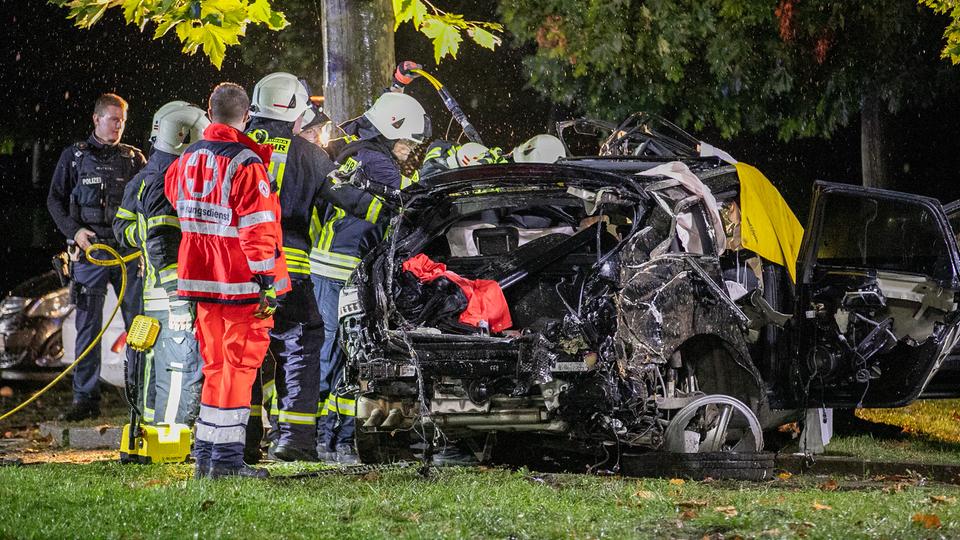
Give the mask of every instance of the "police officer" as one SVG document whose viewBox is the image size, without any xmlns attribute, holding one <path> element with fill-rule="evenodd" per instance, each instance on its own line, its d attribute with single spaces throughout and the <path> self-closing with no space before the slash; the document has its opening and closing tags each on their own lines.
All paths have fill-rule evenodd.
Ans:
<svg viewBox="0 0 960 540">
<path fill-rule="evenodd" d="M 270 145 L 274 150 L 267 170 L 280 197 L 283 250 L 293 289 L 280 300 L 274 317 L 275 325 L 271 332 L 270 350 L 276 362 L 275 381 L 275 408 L 270 415 L 276 417 L 277 439 L 269 451 L 269 456 L 284 461 L 316 461 L 317 409 L 320 386 L 320 350 L 324 337 L 324 322 L 318 309 L 310 276 L 310 224 L 313 213 L 325 214 L 329 205 L 326 198 L 333 197 L 327 177 L 336 167 L 320 147 L 297 135 L 305 121 L 309 122 L 321 114 L 312 106 L 305 85 L 293 75 L 280 72 L 267 75 L 254 88 L 248 134 L 259 143 Z M 340 186 L 336 191 L 336 202 L 351 212 L 376 222 L 377 217 L 370 207 L 379 208 L 382 204 L 370 195 L 349 186 Z"/>
<path fill-rule="evenodd" d="M 203 109 L 182 101 L 174 101 L 163 106 L 154 115 L 151 133 L 152 148 L 147 165 L 126 186 L 123 204 L 114 221 L 114 233 L 122 246 L 142 251 L 143 269 L 143 298 L 145 314 L 160 321 L 161 328 L 155 345 L 148 357 L 151 365 L 142 367 L 148 373 L 146 393 L 142 389 L 144 421 L 169 424 L 175 423 L 192 425 L 198 413 L 202 376 L 198 347 L 193 330 L 194 304 L 177 297 L 177 261 L 181 232 L 176 212 L 164 193 L 164 176 L 168 168 L 190 144 L 201 139 L 203 131 L 209 124 Z"/>
<path fill-rule="evenodd" d="M 76 308 L 76 350 L 78 354 L 87 348 L 102 326 L 102 315 L 107 283 L 111 284 L 119 295 L 121 275 L 120 266 L 102 267 L 88 263 L 81 251 L 98 242 L 119 248 L 111 228 L 114 217 L 119 212 L 126 183 L 144 166 L 145 158 L 138 149 L 120 142 L 127 117 L 127 103 L 119 96 L 107 93 L 96 99 L 93 115 L 94 131 L 87 140 L 70 145 L 62 153 L 54 173 L 47 200 L 47 206 L 52 218 L 71 246 L 72 266 L 72 290 Z M 61 420 L 74 421 L 100 416 L 99 401 L 100 343 L 74 369 L 72 407 L 61 416 Z M 141 288 L 135 260 L 127 264 L 127 290 L 121 301 L 124 321 L 127 328 L 140 310 Z M 128 362 L 133 360 L 134 351 L 127 349 Z M 130 254 L 132 250 L 122 249 L 120 254 Z"/>
<path fill-rule="evenodd" d="M 382 240 L 385 229 L 383 222 L 376 224 L 352 217 L 341 208 L 330 208 L 313 230 L 314 245 L 309 254 L 310 268 L 317 300 L 325 326 L 325 335 L 321 356 L 323 385 L 321 391 L 326 417 L 320 428 L 318 453 L 322 459 L 344 463 L 356 463 L 358 459 L 352 445 L 356 410 L 355 400 L 343 385 L 343 361 L 336 338 L 339 293 L 345 282 L 365 254 Z M 414 98 L 398 92 L 386 92 L 364 114 L 341 127 L 346 134 L 335 160 L 339 166 L 337 174 L 343 177 L 356 176 L 390 190 L 402 189 L 416 180 L 402 176 L 400 166 L 415 148 L 429 139 L 431 124 L 423 108 Z M 372 208 L 368 218 L 378 216 L 382 208 Z"/>
</svg>

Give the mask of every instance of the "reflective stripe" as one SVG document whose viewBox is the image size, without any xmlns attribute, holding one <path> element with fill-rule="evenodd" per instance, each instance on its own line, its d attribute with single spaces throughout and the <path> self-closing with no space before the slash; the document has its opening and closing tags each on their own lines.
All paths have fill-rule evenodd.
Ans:
<svg viewBox="0 0 960 540">
<path fill-rule="evenodd" d="M 183 291 L 188 292 L 192 292 L 213 293 L 231 295 L 258 294 L 260 289 L 258 285 L 252 282 L 229 283 L 206 280 L 193 280 L 180 278 L 178 281 L 178 288 Z"/>
<path fill-rule="evenodd" d="M 143 419 L 145 422 L 149 423 L 153 422 L 155 414 L 155 410 L 153 409 L 148 408 L 144 408 L 144 412 Z"/>
<path fill-rule="evenodd" d="M 311 425 L 316 424 L 316 414 L 302 413 L 283 411 L 278 411 L 278 421 L 286 423 L 304 425 Z"/>
<path fill-rule="evenodd" d="M 169 226 L 173 227 L 180 228 L 180 224 L 179 219 L 175 216 L 166 215 L 157 216 L 151 217 L 147 220 L 147 228 L 150 228 L 158 226 Z"/>
<path fill-rule="evenodd" d="M 117 209 L 116 217 L 127 220 L 132 220 L 136 219 L 135 213 L 122 207 Z"/>
<path fill-rule="evenodd" d="M 379 217 L 380 212 L 382 208 L 382 201 L 375 196 L 369 205 L 364 220 L 375 224 Z"/>
<path fill-rule="evenodd" d="M 137 246 L 136 239 L 136 223 L 130 223 L 124 230 L 124 235 L 127 241 L 128 245 L 133 246 Z"/>
<path fill-rule="evenodd" d="M 341 397 L 337 397 L 328 404 L 328 411 L 345 416 L 356 416 L 356 400 Z"/>
<path fill-rule="evenodd" d="M 237 228 L 244 228 L 256 225 L 262 223 L 274 222 L 276 219 L 275 214 L 269 210 L 249 214 L 244 216 L 239 216 Z"/>
<path fill-rule="evenodd" d="M 219 426 L 246 425 L 250 415 L 250 410 L 246 407 L 230 409 L 223 409 L 202 404 L 201 405 L 198 419 L 208 424 Z"/>
<path fill-rule="evenodd" d="M 262 417 L 263 407 L 260 405 L 251 405 L 250 412 L 250 416 L 253 417 Z"/>
<path fill-rule="evenodd" d="M 275 267 L 276 259 L 275 257 L 269 257 L 271 258 L 259 261 L 255 261 L 247 259 L 248 266 L 252 272 L 265 272 L 271 270 Z"/>
<path fill-rule="evenodd" d="M 411 177 L 401 175 L 401 184 L 400 186 L 401 190 L 406 188 L 416 183 L 419 183 L 420 179 L 419 175 L 419 171 L 415 171 Z"/>
<path fill-rule="evenodd" d="M 238 232 L 237 228 L 229 225 L 199 221 L 194 221 L 186 220 L 181 222 L 182 232 L 217 236 L 231 238 L 238 237 Z"/>
<path fill-rule="evenodd" d="M 429 160 L 439 158 L 441 155 L 441 149 L 439 146 L 435 146 L 428 151 L 424 156 L 423 161 L 425 162 Z"/>
<path fill-rule="evenodd" d="M 224 207 L 229 205 L 229 197 L 232 187 L 232 179 L 243 162 L 250 158 L 256 158 L 257 162 L 262 163 L 262 162 L 256 153 L 249 149 L 244 149 L 233 158 L 228 165 L 224 175 L 221 193 L 221 203 Z"/>
<path fill-rule="evenodd" d="M 243 443 L 245 439 L 246 426 L 217 427 L 197 422 L 196 427 L 196 441 L 209 442 L 213 444 L 220 444 Z"/>
<path fill-rule="evenodd" d="M 177 200 L 177 211 L 182 226 L 184 218 L 188 218 L 202 221 L 219 223 L 225 225 L 230 225 L 232 221 L 233 211 L 230 207 L 218 205 L 200 201 L 190 200 Z"/>
<path fill-rule="evenodd" d="M 171 373 L 170 384 L 170 390 L 167 396 L 167 402 L 165 407 L 163 419 L 164 423 L 172 424 L 176 422 L 178 412 L 180 403 L 183 383 L 183 372 L 178 370 Z"/>
<path fill-rule="evenodd" d="M 161 284 L 166 283 L 173 281 L 177 279 L 177 264 L 175 263 L 159 270 L 159 281 Z"/>
</svg>

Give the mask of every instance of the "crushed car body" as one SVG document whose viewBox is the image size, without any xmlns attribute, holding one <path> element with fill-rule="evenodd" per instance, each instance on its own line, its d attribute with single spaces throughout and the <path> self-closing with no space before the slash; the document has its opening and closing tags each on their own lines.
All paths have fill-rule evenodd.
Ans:
<svg viewBox="0 0 960 540">
<path fill-rule="evenodd" d="M 365 258 L 340 298 L 341 338 L 347 351 L 349 375 L 357 390 L 358 446 L 365 461 L 389 459 L 382 446 L 431 425 L 451 440 L 474 439 L 492 433 L 529 432 L 576 444 L 682 452 L 760 452 L 764 429 L 775 427 L 800 409 L 819 407 L 900 406 L 917 398 L 957 339 L 960 259 L 942 208 L 937 201 L 912 195 L 829 183 L 816 184 L 808 228 L 804 232 L 783 204 L 764 219 L 745 220 L 744 168 L 676 146 L 666 152 L 569 159 L 557 164 L 517 164 L 470 167 L 436 175 L 407 193 L 387 239 Z M 771 238 L 784 260 L 744 248 L 742 226 L 771 228 L 748 235 Z"/>
</svg>

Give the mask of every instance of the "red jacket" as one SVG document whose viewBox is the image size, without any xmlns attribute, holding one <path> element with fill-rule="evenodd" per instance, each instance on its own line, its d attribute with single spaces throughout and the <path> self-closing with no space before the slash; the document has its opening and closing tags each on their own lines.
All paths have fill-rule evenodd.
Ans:
<svg viewBox="0 0 960 540">
<path fill-rule="evenodd" d="M 205 129 L 202 140 L 190 146 L 182 156 L 168 168 L 165 178 L 165 194 L 177 210 L 182 232 L 178 258 L 178 294 L 181 298 L 218 303 L 254 303 L 258 301 L 260 287 L 257 282 L 273 283 L 277 294 L 290 291 L 290 281 L 282 249 L 281 214 L 278 196 L 271 188 L 271 182 L 264 164 L 270 161 L 271 147 L 258 145 L 243 133 L 225 124 L 213 123 Z"/>
</svg>

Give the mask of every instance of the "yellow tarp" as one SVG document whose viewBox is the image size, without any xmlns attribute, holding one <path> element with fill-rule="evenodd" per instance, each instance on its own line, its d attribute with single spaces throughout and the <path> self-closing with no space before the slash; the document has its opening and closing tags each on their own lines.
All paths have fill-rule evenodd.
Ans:
<svg viewBox="0 0 960 540">
<path fill-rule="evenodd" d="M 742 163 L 735 163 L 740 183 L 741 228 L 742 246 L 767 260 L 785 267 L 788 271 L 792 281 L 796 283 L 796 264 L 804 231 L 802 226 L 777 189 L 759 170 L 752 166 Z"/>
</svg>

